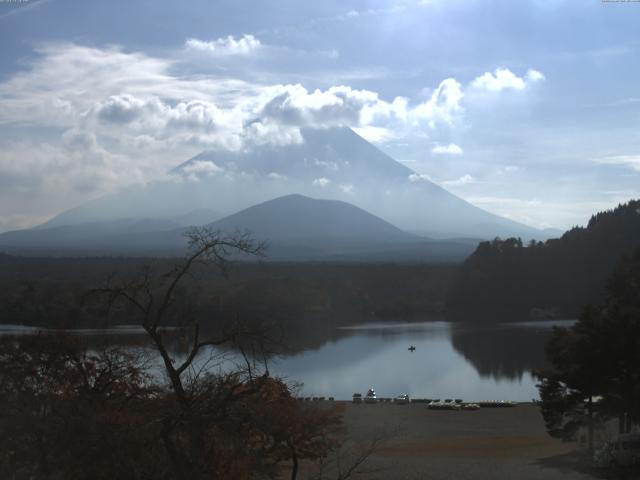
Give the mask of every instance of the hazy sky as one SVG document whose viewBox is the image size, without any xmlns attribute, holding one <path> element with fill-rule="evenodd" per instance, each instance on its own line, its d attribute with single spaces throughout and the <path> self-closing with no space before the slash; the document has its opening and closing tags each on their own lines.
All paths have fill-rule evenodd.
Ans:
<svg viewBox="0 0 640 480">
<path fill-rule="evenodd" d="M 456 194 L 485 209 L 534 226 L 567 228 L 585 222 L 591 213 L 640 196 L 640 3 L 591 0 L 492 0 L 280 1 L 31 0 L 0 3 L 0 230 L 25 227 L 123 185 L 153 179 L 202 150 L 247 148 L 266 143 L 297 142 L 299 126 L 350 126 L 390 155 Z"/>
</svg>

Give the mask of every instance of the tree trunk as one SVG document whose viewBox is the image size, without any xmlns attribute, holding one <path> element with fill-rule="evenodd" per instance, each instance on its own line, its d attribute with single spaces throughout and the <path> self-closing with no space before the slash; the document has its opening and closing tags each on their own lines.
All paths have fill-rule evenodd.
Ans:
<svg viewBox="0 0 640 480">
<path fill-rule="evenodd" d="M 292 467 L 291 480 L 296 480 L 298 471 L 298 459 L 296 449 L 292 446 L 291 450 L 293 465 Z"/>
<path fill-rule="evenodd" d="M 593 451 L 593 396 L 591 395 L 589 396 L 588 407 L 589 422 L 588 429 L 588 445 L 589 451 Z"/>
<path fill-rule="evenodd" d="M 624 418 L 624 414 L 619 414 L 618 419 L 619 434 L 623 434 L 624 432 L 625 425 Z"/>
</svg>

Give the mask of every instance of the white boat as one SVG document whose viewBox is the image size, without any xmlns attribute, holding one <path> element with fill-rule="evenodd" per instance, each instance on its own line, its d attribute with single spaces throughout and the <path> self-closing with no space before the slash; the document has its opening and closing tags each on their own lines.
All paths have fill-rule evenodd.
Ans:
<svg viewBox="0 0 640 480">
<path fill-rule="evenodd" d="M 444 401 L 437 400 L 430 402 L 427 406 L 428 409 L 435 410 L 459 410 L 462 408 L 460 404 L 456 404 L 448 399 Z"/>
<path fill-rule="evenodd" d="M 367 392 L 366 396 L 364 398 L 364 402 L 367 403 L 377 403 L 377 396 L 375 390 L 371 387 Z"/>
<path fill-rule="evenodd" d="M 408 394 L 401 394 L 394 398 L 394 403 L 399 405 L 408 404 L 410 403 L 410 398 Z"/>
</svg>

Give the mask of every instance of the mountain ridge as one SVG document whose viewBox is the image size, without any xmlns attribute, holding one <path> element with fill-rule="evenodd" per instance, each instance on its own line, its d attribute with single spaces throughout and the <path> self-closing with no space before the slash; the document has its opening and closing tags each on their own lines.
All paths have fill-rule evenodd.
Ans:
<svg viewBox="0 0 640 480">
<path fill-rule="evenodd" d="M 258 204 L 206 225 L 211 230 L 231 233 L 237 230 L 249 230 L 256 241 L 265 241 L 269 246 L 267 253 L 270 260 L 299 261 L 317 260 L 334 261 L 461 261 L 474 249 L 475 243 L 455 241 L 435 241 L 405 232 L 386 221 L 346 202 L 336 200 L 314 199 L 295 193 Z M 106 227 L 99 224 L 59 227 L 12 232 L 0 235 L 0 248 L 4 247 L 9 253 L 24 252 L 42 254 L 42 250 L 64 255 L 80 252 L 83 256 L 101 254 L 157 256 L 182 255 L 187 247 L 186 234 L 188 227 L 161 231 L 108 231 L 109 222 Z M 78 230 L 80 234 L 73 236 L 74 230 Z M 89 229 L 94 236 L 86 236 Z"/>
<path fill-rule="evenodd" d="M 293 193 L 300 193 L 311 197 L 347 201 L 407 231 L 420 231 L 428 236 L 486 238 L 517 236 L 540 239 L 546 237 L 546 233 L 480 209 L 417 174 L 347 128 L 303 129 L 303 143 L 280 146 L 267 145 L 240 151 L 205 151 L 170 170 L 170 180 L 152 182 L 143 187 L 133 187 L 105 196 L 64 212 L 47 222 L 48 227 L 133 216 L 154 217 L 163 214 L 179 215 L 189 210 L 214 207 L 223 216 L 265 201 Z"/>
</svg>

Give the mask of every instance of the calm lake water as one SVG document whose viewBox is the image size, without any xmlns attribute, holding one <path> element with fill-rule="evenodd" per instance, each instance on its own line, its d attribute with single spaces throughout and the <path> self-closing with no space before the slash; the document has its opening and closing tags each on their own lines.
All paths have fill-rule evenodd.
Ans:
<svg viewBox="0 0 640 480">
<path fill-rule="evenodd" d="M 338 399 L 350 399 L 354 392 L 365 393 L 369 387 L 374 387 L 379 395 L 384 397 L 407 393 L 414 397 L 441 398 L 462 398 L 468 401 L 499 399 L 526 401 L 539 397 L 531 371 L 544 365 L 544 344 L 550 333 L 553 325 L 570 326 L 574 321 L 507 323 L 488 325 L 473 325 L 435 321 L 416 323 L 372 323 L 340 328 L 329 338 L 317 343 L 321 346 L 303 352 L 271 360 L 269 366 L 271 374 L 283 377 L 288 383 L 303 382 L 300 394 L 306 396 L 332 396 Z M 140 335 L 141 331 L 129 328 L 103 330 L 83 330 L 74 332 L 80 335 L 98 336 L 115 334 L 112 338 Z M 0 326 L 0 335 L 12 333 L 34 333 L 31 329 Z M 223 368 L 240 360 L 236 355 L 229 353 L 217 368 Z M 407 349 L 410 345 L 417 347 L 413 353 Z"/>
<path fill-rule="evenodd" d="M 413 397 L 440 398 L 461 398 L 471 401 L 498 399 L 529 401 L 538 396 L 531 370 L 544 365 L 544 344 L 554 325 L 550 323 L 504 324 L 485 326 L 475 326 L 438 322 L 399 324 L 385 323 L 368 324 L 340 329 L 343 336 L 326 343 L 319 348 L 277 360 L 271 370 L 291 380 L 304 381 L 303 392 L 304 396 L 333 396 L 339 399 L 350 399 L 354 392 L 365 393 L 370 386 L 375 388 L 379 396 L 390 397 L 406 392 Z M 554 322 L 566 326 L 574 322 Z M 417 349 L 412 352 L 407 349 L 413 344 Z"/>
</svg>

